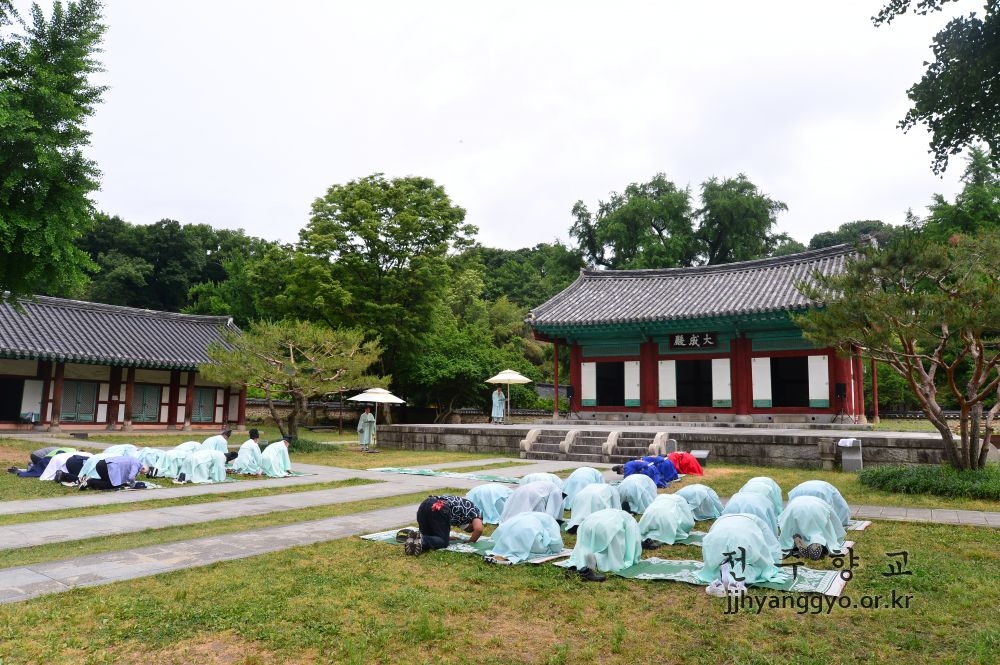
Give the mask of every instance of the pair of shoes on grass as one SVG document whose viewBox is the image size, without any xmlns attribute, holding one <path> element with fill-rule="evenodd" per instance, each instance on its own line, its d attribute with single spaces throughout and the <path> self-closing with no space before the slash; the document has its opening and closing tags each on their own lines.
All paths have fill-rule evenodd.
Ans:
<svg viewBox="0 0 1000 665">
<path fill-rule="evenodd" d="M 599 574 L 597 567 L 596 558 L 592 553 L 585 555 L 585 566 L 579 569 L 571 566 L 565 572 L 565 576 L 569 577 L 578 576 L 582 581 L 602 582 L 606 580 L 606 576 Z"/>
<path fill-rule="evenodd" d="M 824 546 L 819 543 L 814 543 L 806 544 L 800 534 L 794 534 L 793 539 L 795 550 L 801 558 L 811 560 L 821 560 L 824 556 Z"/>
<path fill-rule="evenodd" d="M 404 550 L 404 554 L 411 556 L 419 556 L 422 552 L 422 539 L 419 530 L 412 529 L 404 529 L 397 533 L 396 539 L 399 541 L 401 536 L 405 536 L 403 542 Z"/>
<path fill-rule="evenodd" d="M 82 491 L 88 489 L 88 481 L 90 479 L 86 476 L 81 476 L 79 479 L 79 483 L 78 490 Z"/>
</svg>

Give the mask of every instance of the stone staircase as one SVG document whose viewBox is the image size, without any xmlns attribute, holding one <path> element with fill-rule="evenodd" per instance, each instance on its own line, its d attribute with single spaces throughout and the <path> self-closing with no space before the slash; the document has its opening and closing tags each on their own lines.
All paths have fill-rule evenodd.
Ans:
<svg viewBox="0 0 1000 665">
<path fill-rule="evenodd" d="M 617 464 L 649 454 L 665 455 L 677 450 L 677 443 L 665 432 L 641 432 L 624 430 L 602 431 L 592 431 L 572 429 L 562 430 L 531 429 L 520 443 L 520 457 L 526 459 L 571 461 L 590 465 L 599 464 Z"/>
</svg>

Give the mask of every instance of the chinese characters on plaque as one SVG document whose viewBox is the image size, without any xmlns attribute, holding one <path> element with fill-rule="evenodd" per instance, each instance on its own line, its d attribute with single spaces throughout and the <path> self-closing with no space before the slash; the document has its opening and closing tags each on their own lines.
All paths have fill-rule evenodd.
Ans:
<svg viewBox="0 0 1000 665">
<path fill-rule="evenodd" d="M 669 347 L 672 349 L 713 349 L 717 348 L 717 335 L 713 332 L 693 332 L 689 333 L 680 333 L 672 334 L 669 339 Z"/>
</svg>

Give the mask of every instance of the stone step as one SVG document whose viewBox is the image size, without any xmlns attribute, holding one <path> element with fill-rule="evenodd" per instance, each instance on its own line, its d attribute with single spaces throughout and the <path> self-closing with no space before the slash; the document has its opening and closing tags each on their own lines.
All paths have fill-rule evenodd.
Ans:
<svg viewBox="0 0 1000 665">
<path fill-rule="evenodd" d="M 557 453 L 542 452 L 533 449 L 530 453 L 527 454 L 525 458 L 528 459 L 544 460 L 557 461 L 561 459 L 561 454 L 557 452 Z"/>
<path fill-rule="evenodd" d="M 567 459 L 576 462 L 584 462 L 590 464 L 602 464 L 604 460 L 603 454 L 587 454 L 571 453 Z"/>
<path fill-rule="evenodd" d="M 581 445 L 577 444 L 572 446 L 570 450 L 571 455 L 583 454 L 590 455 L 597 455 L 599 456 L 603 454 L 603 445 Z"/>
</svg>

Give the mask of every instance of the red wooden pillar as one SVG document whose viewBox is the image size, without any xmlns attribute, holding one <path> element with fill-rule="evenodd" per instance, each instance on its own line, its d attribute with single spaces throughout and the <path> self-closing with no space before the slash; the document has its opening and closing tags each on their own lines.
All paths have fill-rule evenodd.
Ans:
<svg viewBox="0 0 1000 665">
<path fill-rule="evenodd" d="M 63 395 L 63 391 L 65 364 L 62 362 L 57 362 L 55 368 L 55 373 L 53 387 L 52 414 L 49 431 L 57 432 L 60 431 L 60 418 Z"/>
<path fill-rule="evenodd" d="M 581 366 L 580 366 L 582 355 L 580 345 L 574 342 L 570 348 L 570 385 L 574 387 L 574 393 L 573 397 L 570 401 L 570 412 L 580 412 L 580 407 L 582 390 L 581 375 Z"/>
<path fill-rule="evenodd" d="M 107 422 L 107 430 L 115 430 L 118 421 L 119 408 L 121 397 L 120 393 L 122 381 L 122 367 L 111 367 L 109 382 L 109 394 Z"/>
<path fill-rule="evenodd" d="M 183 425 L 183 431 L 191 431 L 192 413 L 195 389 L 195 371 L 188 372 L 185 400 L 185 411 Z"/>
<path fill-rule="evenodd" d="M 168 397 L 168 416 L 167 429 L 177 429 L 179 404 L 180 376 L 180 370 L 175 369 L 171 370 Z"/>
<path fill-rule="evenodd" d="M 878 383 L 877 364 L 875 359 L 871 357 L 872 396 L 873 410 L 873 424 L 879 424 L 880 422 L 878 396 Z"/>
<path fill-rule="evenodd" d="M 132 429 L 134 391 L 135 375 L 136 371 L 134 367 L 129 367 L 126 375 L 125 396 L 123 429 L 127 431 Z"/>
<path fill-rule="evenodd" d="M 245 428 L 246 418 L 246 388 L 244 387 L 239 390 L 238 405 L 238 415 L 237 424 L 240 429 Z"/>
<path fill-rule="evenodd" d="M 830 412 L 836 416 L 843 413 L 853 418 L 853 398 L 854 392 L 852 372 L 852 359 L 839 356 L 830 350 L 829 360 L 830 374 Z"/>
<path fill-rule="evenodd" d="M 553 355 L 554 359 L 553 370 L 553 419 L 556 420 L 559 418 L 559 344 L 558 339 L 553 339 Z"/>
<path fill-rule="evenodd" d="M 734 414 L 750 416 L 752 405 L 752 376 L 751 353 L 751 340 L 741 336 L 732 339 L 730 353 L 731 386 Z"/>
<path fill-rule="evenodd" d="M 854 347 L 851 358 L 853 398 L 852 403 L 853 409 L 852 414 L 856 422 L 866 422 L 865 410 L 864 408 L 863 363 L 860 351 L 857 347 Z"/>
<path fill-rule="evenodd" d="M 49 407 L 52 403 L 50 392 L 53 382 L 53 371 L 51 361 L 41 361 L 38 365 L 37 376 L 42 382 L 42 397 L 40 407 L 41 412 L 39 416 L 38 428 L 41 429 L 51 421 L 49 414 Z"/>
<path fill-rule="evenodd" d="M 659 346 L 656 341 L 647 341 L 640 346 L 640 397 L 641 411 L 648 413 L 655 413 L 658 409 L 658 365 L 657 361 Z"/>
</svg>

